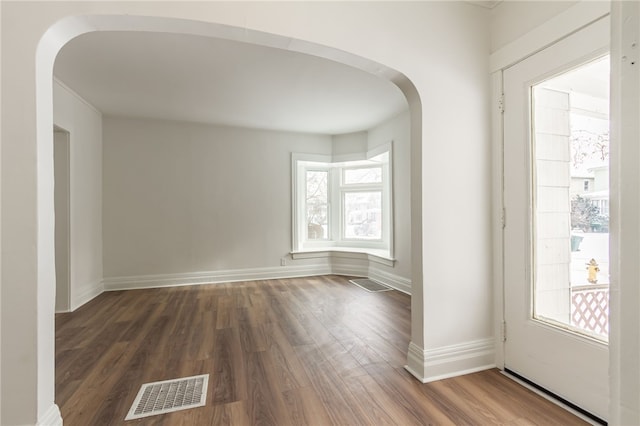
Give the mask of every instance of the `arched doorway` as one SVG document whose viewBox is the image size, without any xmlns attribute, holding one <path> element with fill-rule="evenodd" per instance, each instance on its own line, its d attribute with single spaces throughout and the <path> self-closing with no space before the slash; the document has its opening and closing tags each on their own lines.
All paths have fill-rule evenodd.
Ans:
<svg viewBox="0 0 640 426">
<path fill-rule="evenodd" d="M 46 395 L 46 389 L 53 389 L 53 355 L 54 339 L 52 327 L 53 306 L 50 302 L 55 294 L 53 216 L 53 171 L 52 136 L 50 130 L 52 126 L 52 95 L 50 83 L 55 58 L 62 47 L 73 38 L 85 33 L 95 31 L 142 31 L 167 32 L 224 38 L 280 48 L 284 46 L 291 50 L 336 61 L 382 77 L 397 85 L 407 98 L 411 117 L 411 144 L 412 228 L 421 230 L 421 165 L 422 117 L 421 104 L 417 91 L 411 81 L 401 73 L 373 61 L 335 49 L 275 35 L 209 23 L 173 19 L 127 16 L 106 16 L 82 16 L 63 19 L 49 29 L 41 41 L 37 58 L 37 123 L 38 131 L 37 146 L 39 159 L 37 192 L 39 201 L 37 214 L 40 225 L 38 235 L 38 303 L 40 307 L 38 313 L 38 392 L 42 394 L 42 399 L 53 399 L 53 395 Z M 412 238 L 412 279 L 414 291 L 422 285 L 422 275 L 421 232 L 414 232 Z M 419 297 L 412 301 L 412 328 L 418 329 L 420 334 L 423 327 L 421 291 L 417 291 Z M 44 418 L 52 423 L 61 416 L 50 409 Z M 41 130 L 45 128 L 49 129 L 48 133 Z"/>
</svg>

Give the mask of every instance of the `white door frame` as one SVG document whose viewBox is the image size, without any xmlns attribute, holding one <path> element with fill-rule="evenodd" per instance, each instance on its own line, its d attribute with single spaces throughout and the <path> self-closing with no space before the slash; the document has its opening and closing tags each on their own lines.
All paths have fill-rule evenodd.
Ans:
<svg viewBox="0 0 640 426">
<path fill-rule="evenodd" d="M 610 323 L 610 397 L 609 424 L 640 424 L 640 362 L 636 354 L 640 351 L 640 340 L 637 336 L 640 323 L 640 312 L 637 308 L 640 298 L 640 288 L 637 284 L 640 249 L 637 245 L 637 236 L 640 232 L 640 177 L 635 173 L 640 155 L 640 124 L 637 119 L 640 108 L 640 68 L 628 58 L 640 60 L 640 51 L 635 44 L 639 38 L 640 6 L 637 2 L 593 2 L 583 1 L 517 40 L 490 55 L 493 90 L 492 115 L 493 207 L 494 289 L 494 310 L 496 365 L 504 369 L 504 346 L 500 337 L 503 314 L 502 231 L 500 216 L 502 209 L 502 117 L 497 107 L 499 96 L 502 92 L 502 70 L 610 12 L 612 28 L 611 50 L 612 84 L 611 97 L 612 139 L 617 145 L 611 151 L 611 216 L 625 212 L 627 217 L 610 222 L 611 255 L 618 263 L 611 264 Z M 624 175 L 627 186 L 621 187 L 619 178 Z M 623 221 L 626 234 L 622 233 Z"/>
<path fill-rule="evenodd" d="M 531 130 L 532 120 L 529 87 L 557 74 L 567 72 L 578 66 L 589 63 L 609 51 L 610 30 L 608 18 L 603 18 L 506 70 L 504 74 L 505 102 L 505 203 L 508 220 L 504 235 L 505 281 L 505 309 L 508 335 L 505 347 L 505 362 L 507 367 L 601 419 L 608 419 L 609 377 L 609 349 L 607 344 L 565 330 L 561 327 L 550 326 L 548 322 L 531 318 L 532 296 L 536 266 L 534 259 L 535 224 L 534 179 L 535 170 Z"/>
<path fill-rule="evenodd" d="M 502 113 L 503 103 L 503 74 L 505 70 L 595 21 L 610 14 L 610 4 L 606 2 L 597 2 L 583 1 L 574 6 L 490 55 L 490 65 L 492 92 L 491 108 L 492 114 L 492 154 L 492 227 L 494 310 L 495 361 L 497 368 L 504 369 L 504 264 L 504 238 L 503 225 L 509 220 L 504 215 L 503 149 L 504 145 L 504 125 Z"/>
</svg>

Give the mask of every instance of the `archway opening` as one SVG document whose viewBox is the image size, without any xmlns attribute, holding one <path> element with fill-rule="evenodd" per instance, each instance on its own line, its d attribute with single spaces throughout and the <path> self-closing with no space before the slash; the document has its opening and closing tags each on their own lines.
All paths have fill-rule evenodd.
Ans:
<svg viewBox="0 0 640 426">
<path fill-rule="evenodd" d="M 420 230 L 421 206 L 421 163 L 421 107 L 417 92 L 410 81 L 400 73 L 387 67 L 344 52 L 303 42 L 283 43 L 286 38 L 244 30 L 241 42 L 250 39 L 252 43 L 268 46 L 278 47 L 289 45 L 291 50 L 339 62 L 381 77 L 395 84 L 403 93 L 409 103 L 411 164 L 410 168 L 411 194 L 411 223 L 413 228 L 411 248 L 411 281 L 414 287 L 421 284 L 421 234 Z M 38 80 L 51 79 L 53 64 L 58 53 L 65 44 L 79 35 L 93 31 L 142 31 L 183 34 L 238 40 L 238 33 L 227 27 L 213 24 L 191 23 L 194 25 L 178 20 L 148 18 L 108 16 L 98 17 L 76 17 L 63 20 L 50 29 L 42 42 L 38 58 Z M 51 137 L 39 131 L 38 138 L 39 153 L 45 153 L 39 173 L 38 197 L 50 201 L 39 204 L 38 217 L 46 224 L 50 224 L 50 219 L 53 215 L 52 207 L 52 190 L 47 181 L 52 178 L 52 164 L 46 154 L 50 149 L 44 146 L 52 144 Z M 51 101 L 52 95 L 47 84 L 38 86 L 38 128 L 42 129 L 46 125 L 51 130 L 52 120 Z M 53 262 L 53 251 L 48 250 L 53 246 L 53 229 L 46 230 L 38 236 L 38 244 L 44 255 L 37 261 L 50 266 Z M 54 288 L 54 275 L 42 276 L 44 282 L 40 282 L 39 286 Z M 52 349 L 52 345 L 38 345 L 39 354 L 46 358 Z M 43 328 L 47 329 L 47 320 L 51 324 L 54 309 L 49 312 L 43 312 L 44 321 Z M 412 323 L 422 316 L 420 312 L 414 312 Z M 52 343 L 52 336 L 47 336 L 45 340 Z M 38 299 L 47 298 L 39 293 Z M 418 324 L 418 328 L 422 329 L 422 324 Z"/>
</svg>

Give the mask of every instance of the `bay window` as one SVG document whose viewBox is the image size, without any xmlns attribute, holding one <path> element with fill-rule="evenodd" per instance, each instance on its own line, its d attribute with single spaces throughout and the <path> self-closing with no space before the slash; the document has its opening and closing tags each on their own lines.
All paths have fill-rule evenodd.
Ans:
<svg viewBox="0 0 640 426">
<path fill-rule="evenodd" d="M 371 253 L 390 258 L 392 253 L 391 162 L 391 146 L 388 145 L 368 154 L 364 159 L 337 161 L 328 156 L 297 154 L 292 155 L 293 193 L 293 216 L 294 220 L 293 239 L 293 253 L 329 250 L 341 250 Z"/>
</svg>

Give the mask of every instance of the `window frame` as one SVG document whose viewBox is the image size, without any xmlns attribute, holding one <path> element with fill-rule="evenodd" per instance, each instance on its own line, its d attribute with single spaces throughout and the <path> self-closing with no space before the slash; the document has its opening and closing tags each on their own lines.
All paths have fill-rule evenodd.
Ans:
<svg viewBox="0 0 640 426">
<path fill-rule="evenodd" d="M 386 143 L 364 154 L 338 157 L 323 155 L 292 153 L 292 229 L 292 253 L 301 253 L 328 250 L 342 250 L 381 254 L 389 258 L 393 258 L 393 210 L 391 202 L 393 185 L 392 178 L 392 143 Z M 344 194 L 352 192 L 376 192 L 381 191 L 382 222 L 380 239 L 371 239 L 345 238 L 345 217 Z M 306 230 L 307 224 L 306 209 L 306 170 L 325 170 L 329 171 L 328 182 L 328 234 L 326 239 L 318 240 L 309 240 Z M 344 174 L 347 169 L 370 168 L 377 166 L 382 167 L 382 183 L 366 183 L 344 184 Z"/>
<path fill-rule="evenodd" d="M 358 245 L 364 242 L 384 242 L 384 235 L 385 227 L 384 213 L 386 212 L 385 205 L 385 193 L 384 189 L 385 177 L 385 168 L 384 164 L 376 165 L 378 164 L 362 165 L 360 164 L 351 166 L 348 163 L 339 168 L 340 180 L 338 187 L 340 207 L 340 233 L 339 240 L 342 242 L 354 242 Z M 348 193 L 366 193 L 368 192 L 380 192 L 381 196 L 381 209 L 383 216 L 381 234 L 379 239 L 349 238 L 346 235 L 347 220 L 346 203 L 345 198 Z M 355 183 L 349 184 L 344 181 L 347 170 L 370 169 L 371 168 L 381 168 L 381 181 L 373 183 Z"/>
</svg>

